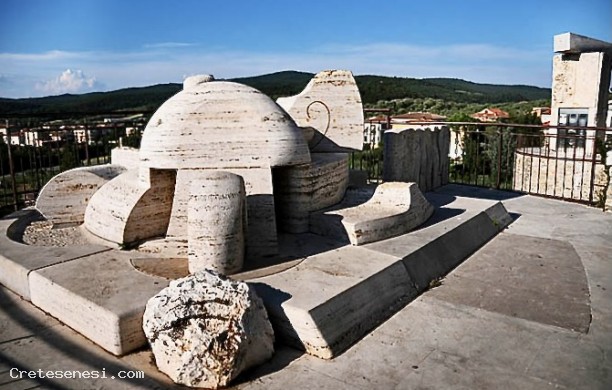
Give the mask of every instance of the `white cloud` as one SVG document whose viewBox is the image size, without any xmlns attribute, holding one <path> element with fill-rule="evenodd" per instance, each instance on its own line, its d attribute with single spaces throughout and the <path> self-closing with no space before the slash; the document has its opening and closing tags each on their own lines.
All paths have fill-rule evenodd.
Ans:
<svg viewBox="0 0 612 390">
<path fill-rule="evenodd" d="M 84 55 L 84 52 L 72 52 L 56 50 L 49 51 L 40 53 L 0 53 L 0 60 L 5 61 L 17 62 L 36 61 L 52 61 L 73 59 Z"/>
<path fill-rule="evenodd" d="M 51 80 L 41 83 L 37 83 L 36 88 L 37 89 L 45 93 L 53 95 L 67 93 L 78 93 L 89 92 L 101 88 L 101 84 L 97 81 L 95 77 L 89 77 L 80 70 L 76 70 L 66 69 L 61 75 Z"/>
<path fill-rule="evenodd" d="M 145 43 L 144 48 L 151 49 L 164 49 L 181 48 L 195 46 L 197 45 L 193 43 L 175 42 L 162 42 L 160 43 L 146 44 Z"/>
</svg>

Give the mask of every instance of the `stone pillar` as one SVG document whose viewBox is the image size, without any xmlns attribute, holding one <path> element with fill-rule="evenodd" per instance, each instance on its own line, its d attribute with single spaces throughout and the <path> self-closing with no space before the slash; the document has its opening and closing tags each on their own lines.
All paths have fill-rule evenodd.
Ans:
<svg viewBox="0 0 612 390">
<path fill-rule="evenodd" d="M 246 208 L 245 201 L 246 197 L 244 181 L 241 176 L 223 171 L 212 171 L 191 184 L 188 206 L 188 260 L 190 273 L 205 269 L 212 269 L 223 274 L 231 274 L 240 271 L 243 266 L 245 247 Z"/>
<path fill-rule="evenodd" d="M 586 109 L 588 116 L 587 126 L 604 127 L 607 115 L 608 91 L 610 84 L 610 73 L 612 66 L 612 43 L 601 41 L 571 33 L 565 33 L 554 36 L 554 42 L 553 73 L 551 103 L 551 124 L 555 125 L 563 121 L 560 114 L 560 109 Z M 587 130 L 585 148 L 588 153 L 593 150 L 594 130 Z M 550 148 L 554 150 L 558 148 L 557 139 L 553 136 L 550 140 Z M 551 128 L 546 132 L 551 135 L 557 135 L 557 128 Z"/>
<path fill-rule="evenodd" d="M 429 191 L 448 183 L 450 138 L 450 133 L 448 127 L 443 127 L 402 129 L 398 130 L 389 130 L 385 132 L 383 180 L 387 182 L 416 182 L 423 193 Z"/>
</svg>

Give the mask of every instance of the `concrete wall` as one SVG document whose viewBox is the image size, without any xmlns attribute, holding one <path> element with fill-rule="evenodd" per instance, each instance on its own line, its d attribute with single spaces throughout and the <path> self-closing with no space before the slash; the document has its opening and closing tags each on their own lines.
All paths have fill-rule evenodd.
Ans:
<svg viewBox="0 0 612 390">
<path fill-rule="evenodd" d="M 392 129 L 385 132 L 384 139 L 384 160 L 383 181 L 416 182 L 423 193 L 429 191 L 448 183 L 449 165 L 450 132 L 448 126 L 437 127 L 415 128 L 398 130 Z"/>
</svg>

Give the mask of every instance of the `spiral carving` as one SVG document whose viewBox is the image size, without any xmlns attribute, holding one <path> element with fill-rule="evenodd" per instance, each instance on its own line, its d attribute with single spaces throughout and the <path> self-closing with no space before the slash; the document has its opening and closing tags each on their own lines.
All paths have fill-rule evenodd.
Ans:
<svg viewBox="0 0 612 390">
<path fill-rule="evenodd" d="M 309 122 L 313 118 L 311 115 L 311 107 L 316 104 L 322 105 L 325 109 L 327 113 L 327 121 L 324 132 L 320 132 L 319 139 L 311 146 L 311 150 L 312 149 L 316 148 L 325 137 L 330 127 L 331 121 L 331 111 L 328 106 L 324 102 L 319 100 L 315 100 L 308 104 L 306 108 L 306 115 Z"/>
</svg>

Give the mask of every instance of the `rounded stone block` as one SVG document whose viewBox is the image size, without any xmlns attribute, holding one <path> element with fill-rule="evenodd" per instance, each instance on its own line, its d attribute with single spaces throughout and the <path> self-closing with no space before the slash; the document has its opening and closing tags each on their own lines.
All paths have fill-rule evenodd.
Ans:
<svg viewBox="0 0 612 390">
<path fill-rule="evenodd" d="M 36 208 L 55 226 L 77 225 L 83 223 L 86 208 L 89 201 L 99 188 L 125 171 L 124 166 L 107 164 L 96 166 L 75 168 L 61 173 L 52 178 L 41 190 L 36 202 Z"/>
<path fill-rule="evenodd" d="M 241 176 L 232 173 L 221 171 L 210 171 L 191 184 L 188 205 L 188 248 L 189 271 L 193 273 L 203 269 L 213 269 L 222 274 L 231 274 L 240 271 L 243 265 L 245 248 L 246 210 L 246 200 L 244 180 Z"/>
<path fill-rule="evenodd" d="M 99 189 L 90 200 L 85 211 L 84 224 L 86 229 L 94 235 L 107 241 L 121 245 L 126 245 L 148 239 L 165 235 L 169 222 L 175 184 L 175 172 L 170 170 L 158 171 L 154 170 L 150 172 L 146 181 L 141 181 L 139 171 L 131 170 L 124 173 L 111 180 Z"/>
</svg>

